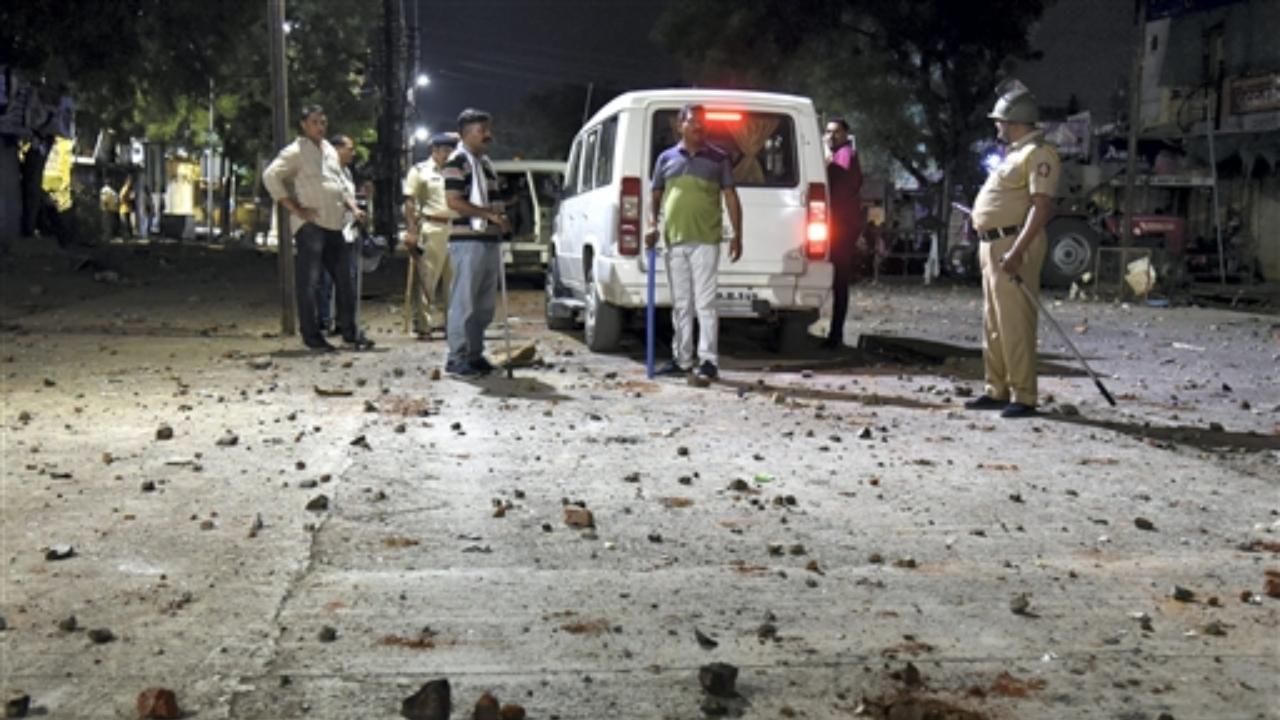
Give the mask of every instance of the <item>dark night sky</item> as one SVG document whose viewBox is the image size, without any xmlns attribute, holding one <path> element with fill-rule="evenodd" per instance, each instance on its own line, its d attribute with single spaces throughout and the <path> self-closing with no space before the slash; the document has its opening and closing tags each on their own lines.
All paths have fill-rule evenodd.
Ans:
<svg viewBox="0 0 1280 720">
<path fill-rule="evenodd" d="M 651 38 L 654 24 L 670 0 L 419 0 L 422 69 L 432 77 L 432 85 L 420 95 L 421 113 L 432 130 L 450 129 L 459 110 L 471 105 L 495 112 L 495 132 L 500 132 L 503 111 L 513 109 L 528 92 L 564 83 L 581 85 L 584 98 L 588 81 L 628 87 L 655 87 L 667 85 L 680 78 L 678 64 Z M 1133 3 L 1128 0 L 1058 0 L 1049 6 L 1041 23 L 1032 32 L 1032 43 L 1046 54 L 1042 61 L 1024 64 L 1016 73 L 1047 105 L 1064 106 L 1072 92 L 1099 117 L 1109 113 L 1112 95 L 1126 76 L 1132 56 Z"/>
<path fill-rule="evenodd" d="M 652 28 L 666 6 L 666 0 L 419 0 L 422 69 L 432 77 L 432 85 L 419 96 L 422 111 L 433 130 L 450 129 L 458 112 L 469 105 L 495 112 L 495 132 L 500 132 L 502 111 L 513 109 L 526 94 L 534 90 L 566 83 L 580 84 L 584 98 L 588 81 L 628 87 L 656 87 L 666 85 L 679 77 L 678 65 L 651 39 Z"/>
</svg>

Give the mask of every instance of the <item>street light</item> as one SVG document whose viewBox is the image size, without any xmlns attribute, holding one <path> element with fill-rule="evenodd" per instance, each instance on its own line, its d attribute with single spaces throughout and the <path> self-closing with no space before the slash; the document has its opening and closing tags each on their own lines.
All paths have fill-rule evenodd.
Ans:
<svg viewBox="0 0 1280 720">
<path fill-rule="evenodd" d="M 430 130 L 424 126 L 417 126 L 414 132 L 414 139 L 419 143 L 424 143 L 430 138 Z"/>
<path fill-rule="evenodd" d="M 417 76 L 415 83 L 418 88 L 424 88 L 430 85 L 430 79 L 428 75 L 424 73 L 422 73 Z"/>
</svg>

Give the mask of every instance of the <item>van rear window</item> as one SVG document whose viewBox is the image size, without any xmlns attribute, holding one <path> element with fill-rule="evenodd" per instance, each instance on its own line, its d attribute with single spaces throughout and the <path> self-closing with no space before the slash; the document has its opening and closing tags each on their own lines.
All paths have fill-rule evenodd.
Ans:
<svg viewBox="0 0 1280 720">
<path fill-rule="evenodd" d="M 729 155 L 733 164 L 733 176 L 738 187 L 795 187 L 799 180 L 794 124 L 791 118 L 785 114 L 729 110 L 707 106 L 707 142 L 718 147 Z M 680 140 L 678 110 L 656 110 L 653 115 L 649 168 L 653 167 L 659 154 Z"/>
</svg>

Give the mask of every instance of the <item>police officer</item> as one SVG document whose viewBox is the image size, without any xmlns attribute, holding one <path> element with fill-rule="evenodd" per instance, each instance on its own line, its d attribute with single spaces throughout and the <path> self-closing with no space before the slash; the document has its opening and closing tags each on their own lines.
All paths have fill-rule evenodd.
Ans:
<svg viewBox="0 0 1280 720">
<path fill-rule="evenodd" d="M 1020 282 L 1033 294 L 1038 294 L 1041 269 L 1047 251 L 1046 224 L 1050 218 L 1060 171 L 1059 157 L 1037 128 L 1038 110 L 1035 98 L 1021 87 L 1001 95 L 988 117 L 995 122 L 998 139 L 1007 146 L 1004 158 L 983 184 L 974 203 L 972 222 L 981 242 L 979 251 L 984 299 L 984 360 L 986 385 L 984 395 L 965 404 L 971 410 L 1001 410 L 1002 417 L 1015 418 L 1034 415 L 1037 402 L 1036 348 L 1037 308 L 1016 284 Z"/>
<path fill-rule="evenodd" d="M 419 339 L 429 339 L 434 331 L 444 335 L 449 301 L 449 292 L 453 276 L 448 247 L 450 224 L 455 214 L 449 209 L 445 190 L 444 165 L 458 144 L 458 135 L 441 131 L 429 138 L 431 157 L 411 167 L 404 184 L 406 228 L 405 243 L 410 252 L 409 289 L 414 331 Z"/>
</svg>

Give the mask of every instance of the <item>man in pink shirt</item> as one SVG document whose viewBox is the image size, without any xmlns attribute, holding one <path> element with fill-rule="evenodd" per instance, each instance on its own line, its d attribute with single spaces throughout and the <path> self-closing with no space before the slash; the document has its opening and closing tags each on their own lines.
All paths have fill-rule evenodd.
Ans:
<svg viewBox="0 0 1280 720">
<path fill-rule="evenodd" d="M 865 226 L 860 194 L 863 177 L 858 155 L 849 135 L 849 126 L 842 117 L 833 117 L 827 123 L 825 136 L 831 155 L 827 165 L 831 248 L 830 255 L 834 270 L 833 285 L 833 308 L 830 328 L 824 347 L 835 350 L 843 347 L 843 334 L 848 306 L 848 295 L 855 262 L 855 245 Z"/>
</svg>

